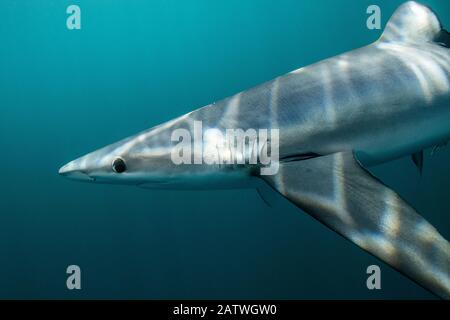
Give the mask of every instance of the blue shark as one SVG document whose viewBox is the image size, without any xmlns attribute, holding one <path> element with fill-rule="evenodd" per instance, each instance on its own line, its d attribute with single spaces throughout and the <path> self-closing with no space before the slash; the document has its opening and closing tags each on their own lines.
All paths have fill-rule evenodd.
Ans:
<svg viewBox="0 0 450 320">
<path fill-rule="evenodd" d="M 355 244 L 393 267 L 420 285 L 442 298 L 450 299 L 450 244 L 434 227 L 393 190 L 371 174 L 367 168 L 405 156 L 412 156 L 414 162 L 420 169 L 423 164 L 423 149 L 446 143 L 450 138 L 450 38 L 432 9 L 410 0 L 400 6 L 389 20 L 380 38 L 372 44 L 293 71 L 256 87 L 239 93 L 107 146 L 72 161 L 60 168 L 59 173 L 66 177 L 89 182 L 129 184 L 148 188 L 185 189 L 237 188 L 248 187 L 279 193 L 302 210 Z M 195 136 L 194 127 L 196 122 L 201 122 L 204 128 L 213 129 L 223 132 L 230 128 L 244 130 L 279 129 L 277 171 L 270 175 L 261 175 L 257 169 L 261 164 L 176 164 L 173 160 L 173 132 L 181 128 Z M 269 138 L 266 147 L 276 142 Z"/>
</svg>

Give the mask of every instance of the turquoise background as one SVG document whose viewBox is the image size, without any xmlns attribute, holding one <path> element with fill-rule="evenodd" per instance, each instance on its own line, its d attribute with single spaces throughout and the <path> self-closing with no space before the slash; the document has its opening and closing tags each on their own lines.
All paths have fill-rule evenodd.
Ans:
<svg viewBox="0 0 450 320">
<path fill-rule="evenodd" d="M 269 208 L 253 190 L 199 191 L 153 191 L 124 186 L 98 185 L 73 182 L 58 176 L 57 171 L 61 165 L 85 153 L 305 65 L 370 43 L 380 37 L 381 31 L 366 29 L 366 8 L 373 3 L 381 6 L 383 26 L 401 1 L 329 0 L 306 1 L 294 0 L 265 1 L 259 0 L 181 1 L 171 0 L 127 1 L 121 0 L 23 1 L 1 0 L 0 7 L 0 152 L 1 157 L 0 208 L 0 298 L 253 298 L 257 299 L 338 298 L 435 298 L 430 293 L 328 229 L 286 201 Z M 450 235 L 450 216 L 447 201 L 450 195 L 450 150 L 446 147 L 433 156 L 427 151 L 424 173 L 421 178 L 408 158 L 374 168 L 376 174 L 400 193 L 449 239 Z M 380 265 L 382 272 L 382 291 L 369 291 L 366 287 L 366 267 L 372 264 Z M 80 265 L 82 272 L 82 290 L 67 291 L 65 269 L 70 264 Z M 81 7 L 82 30 L 66 29 L 66 7 L 75 3 Z M 422 1 L 437 12 L 445 26 L 450 27 L 449 0 Z"/>
</svg>

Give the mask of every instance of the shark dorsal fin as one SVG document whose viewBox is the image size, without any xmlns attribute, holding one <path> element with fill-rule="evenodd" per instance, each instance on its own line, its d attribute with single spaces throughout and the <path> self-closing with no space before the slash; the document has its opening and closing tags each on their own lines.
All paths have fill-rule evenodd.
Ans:
<svg viewBox="0 0 450 320">
<path fill-rule="evenodd" d="M 400 6 L 394 13 L 388 22 L 380 39 L 381 41 L 394 42 L 413 42 L 413 43 L 434 41 L 439 35 L 442 29 L 440 21 L 434 12 L 429 8 L 414 1 L 409 1 Z"/>
</svg>

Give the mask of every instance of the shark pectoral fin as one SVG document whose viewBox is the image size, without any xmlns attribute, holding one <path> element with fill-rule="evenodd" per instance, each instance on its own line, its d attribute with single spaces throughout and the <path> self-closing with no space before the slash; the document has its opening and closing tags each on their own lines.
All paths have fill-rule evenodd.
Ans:
<svg viewBox="0 0 450 320">
<path fill-rule="evenodd" d="M 423 149 L 422 151 L 414 153 L 411 157 L 413 162 L 416 166 L 419 171 L 420 174 L 422 174 L 423 170 L 424 154 Z"/>
<path fill-rule="evenodd" d="M 261 176 L 266 182 L 300 208 L 360 247 L 384 261 L 438 296 L 450 299 L 450 246 L 447 240 L 442 237 L 435 228 L 421 216 L 396 193 L 385 185 L 363 168 L 350 151 L 306 160 L 281 163 L 278 173 L 272 176 Z"/>
</svg>

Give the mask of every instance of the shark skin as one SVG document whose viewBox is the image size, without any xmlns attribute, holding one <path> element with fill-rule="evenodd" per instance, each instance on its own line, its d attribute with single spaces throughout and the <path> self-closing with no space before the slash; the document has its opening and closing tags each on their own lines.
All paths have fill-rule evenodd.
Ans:
<svg viewBox="0 0 450 320">
<path fill-rule="evenodd" d="M 142 186 L 147 188 L 196 189 L 258 187 L 259 182 L 281 194 L 298 207 L 360 247 L 381 259 L 439 297 L 450 299 L 450 244 L 431 225 L 392 190 L 370 174 L 365 168 L 404 156 L 418 154 L 425 148 L 440 145 L 450 140 L 450 60 L 449 37 L 432 10 L 414 1 L 409 1 L 399 7 L 389 21 L 380 39 L 369 45 L 291 72 L 251 89 L 196 110 L 170 121 L 90 153 L 61 167 L 58 173 L 73 179 L 101 183 L 116 183 Z M 254 172 L 256 165 L 175 165 L 170 156 L 174 147 L 171 136 L 175 129 L 186 129 L 194 135 L 194 124 L 200 120 L 204 128 L 214 128 L 224 132 L 228 129 L 279 129 L 279 172 L 270 176 L 261 176 Z M 119 173 L 114 169 L 116 164 L 123 166 Z"/>
</svg>

